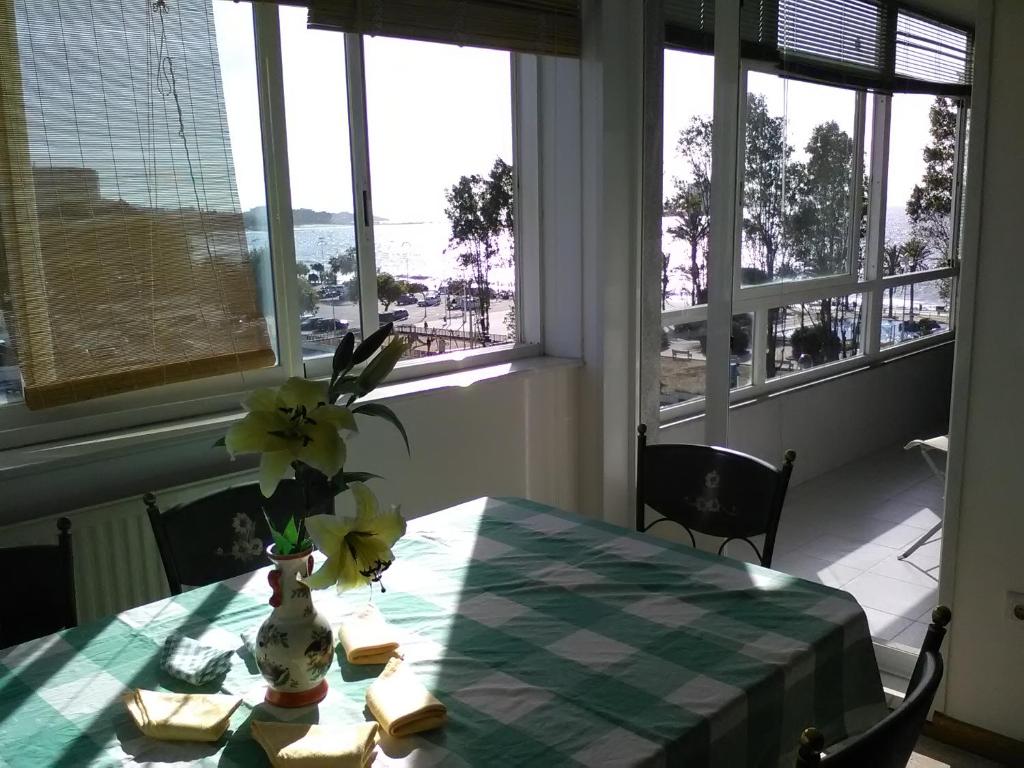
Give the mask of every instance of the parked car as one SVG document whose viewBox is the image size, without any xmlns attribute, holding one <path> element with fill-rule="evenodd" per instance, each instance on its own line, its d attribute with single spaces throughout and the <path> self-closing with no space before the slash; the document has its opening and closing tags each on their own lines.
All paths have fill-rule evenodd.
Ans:
<svg viewBox="0 0 1024 768">
<path fill-rule="evenodd" d="M 417 305 L 417 300 L 414 295 L 408 294 L 402 294 L 397 300 L 397 305 L 402 306 Z"/>
<path fill-rule="evenodd" d="M 423 299 L 418 302 L 418 306 L 425 307 L 440 306 L 441 302 L 441 297 L 435 294 L 427 296 Z"/>
<path fill-rule="evenodd" d="M 409 311 L 400 309 L 387 312 L 379 313 L 379 323 L 384 324 L 390 322 L 396 322 L 408 319 L 409 315 Z"/>
<path fill-rule="evenodd" d="M 314 317 L 305 319 L 300 322 L 300 331 L 308 335 L 332 333 L 344 333 L 348 331 L 350 325 L 347 321 L 328 318 L 320 318 Z"/>
</svg>

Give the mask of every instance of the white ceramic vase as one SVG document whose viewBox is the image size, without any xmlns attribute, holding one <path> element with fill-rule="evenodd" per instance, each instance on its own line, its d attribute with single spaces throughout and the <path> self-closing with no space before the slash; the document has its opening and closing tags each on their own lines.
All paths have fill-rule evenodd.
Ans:
<svg viewBox="0 0 1024 768">
<path fill-rule="evenodd" d="M 276 567 L 267 576 L 273 591 L 270 602 L 274 609 L 259 628 L 255 651 L 256 663 L 268 684 L 266 702 L 283 707 L 301 707 L 319 702 L 326 696 L 328 687 L 326 676 L 334 657 L 334 637 L 329 623 L 314 607 L 309 588 L 299 579 L 309 575 L 313 566 L 311 550 L 288 555 L 277 555 L 272 545 L 266 552 Z"/>
</svg>

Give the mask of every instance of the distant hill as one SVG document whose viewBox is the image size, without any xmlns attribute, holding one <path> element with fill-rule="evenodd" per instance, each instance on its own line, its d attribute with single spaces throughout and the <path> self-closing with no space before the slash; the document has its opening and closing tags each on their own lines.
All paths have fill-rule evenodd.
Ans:
<svg viewBox="0 0 1024 768">
<path fill-rule="evenodd" d="M 293 222 L 295 226 L 312 225 L 350 225 L 354 223 L 354 214 L 350 212 L 339 212 L 335 213 L 302 208 L 293 210 Z M 243 212 L 243 219 L 245 228 L 251 230 L 267 230 L 267 215 L 265 206 L 258 206 Z M 385 218 L 374 216 L 375 223 L 383 223 L 389 221 Z"/>
</svg>

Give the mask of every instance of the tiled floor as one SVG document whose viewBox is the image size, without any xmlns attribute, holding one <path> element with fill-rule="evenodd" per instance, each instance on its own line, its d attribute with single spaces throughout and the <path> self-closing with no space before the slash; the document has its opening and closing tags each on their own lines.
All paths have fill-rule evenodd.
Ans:
<svg viewBox="0 0 1024 768">
<path fill-rule="evenodd" d="M 941 531 L 928 538 L 926 543 L 903 562 L 896 558 L 938 522 L 942 511 L 942 482 L 932 473 L 917 449 L 904 451 L 898 446 L 851 463 L 791 489 L 786 499 L 773 560 L 773 568 L 846 590 L 854 595 L 864 608 L 875 639 L 919 650 L 931 611 L 937 602 Z"/>
<path fill-rule="evenodd" d="M 999 768 L 1000 764 L 927 738 L 922 736 L 918 742 L 915 752 L 906 768 Z"/>
</svg>

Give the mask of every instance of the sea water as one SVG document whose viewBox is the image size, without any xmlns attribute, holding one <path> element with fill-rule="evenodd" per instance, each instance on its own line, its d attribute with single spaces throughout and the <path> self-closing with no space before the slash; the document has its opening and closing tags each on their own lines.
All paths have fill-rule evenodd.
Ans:
<svg viewBox="0 0 1024 768">
<path fill-rule="evenodd" d="M 453 278 L 467 278 L 472 276 L 459 263 L 457 248 L 449 246 L 450 228 L 447 222 L 378 223 L 373 227 L 374 249 L 377 269 L 407 280 L 424 283 L 432 290 L 438 290 L 446 280 Z M 308 264 L 319 263 L 326 265 L 331 258 L 344 252 L 356 244 L 354 226 L 350 224 L 308 225 L 294 227 L 294 238 L 297 261 Z M 513 289 L 515 281 L 514 269 L 505 257 L 500 257 L 492 263 L 489 275 L 492 289 Z M 250 249 L 266 248 L 269 234 L 264 230 L 246 230 Z"/>
</svg>

